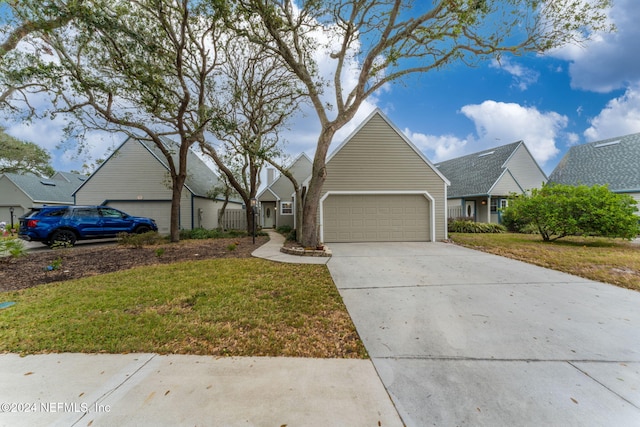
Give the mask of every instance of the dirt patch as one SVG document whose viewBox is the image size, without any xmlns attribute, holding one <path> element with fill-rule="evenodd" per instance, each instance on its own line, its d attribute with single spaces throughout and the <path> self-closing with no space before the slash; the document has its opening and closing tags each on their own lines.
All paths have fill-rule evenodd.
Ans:
<svg viewBox="0 0 640 427">
<path fill-rule="evenodd" d="M 24 289 L 43 284 L 74 279 L 108 273 L 146 265 L 175 263 L 181 261 L 220 258 L 247 258 L 257 248 L 268 241 L 268 237 L 258 236 L 253 245 L 251 237 L 183 241 L 178 243 L 157 245 L 140 248 L 123 247 L 118 245 L 87 248 L 79 247 L 32 253 L 20 258 L 0 258 L 0 292 Z"/>
</svg>

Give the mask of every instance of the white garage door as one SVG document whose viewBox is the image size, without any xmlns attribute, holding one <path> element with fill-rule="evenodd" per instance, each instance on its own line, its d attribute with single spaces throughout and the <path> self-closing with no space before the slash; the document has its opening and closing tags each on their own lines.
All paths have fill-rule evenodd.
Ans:
<svg viewBox="0 0 640 427">
<path fill-rule="evenodd" d="M 128 201 L 126 202 L 112 202 L 108 203 L 108 206 L 121 210 L 133 216 L 149 217 L 155 220 L 160 234 L 170 234 L 171 202 L 157 201 Z"/>
<path fill-rule="evenodd" d="M 323 204 L 324 242 L 355 242 L 400 241 L 430 241 L 430 217 L 429 200 L 422 195 L 410 194 L 394 194 L 392 195 L 328 195 Z"/>
</svg>

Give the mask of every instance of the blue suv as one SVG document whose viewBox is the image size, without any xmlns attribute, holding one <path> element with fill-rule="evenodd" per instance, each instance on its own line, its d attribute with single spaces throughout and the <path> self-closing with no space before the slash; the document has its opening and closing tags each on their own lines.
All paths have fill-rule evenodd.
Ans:
<svg viewBox="0 0 640 427">
<path fill-rule="evenodd" d="M 155 220 L 148 218 L 131 216 L 114 208 L 103 206 L 46 206 L 41 208 L 32 208 L 30 212 L 20 218 L 20 227 L 17 235 L 22 239 L 29 241 L 38 241 L 50 246 L 57 244 L 74 245 L 77 240 L 81 240 L 114 237 L 119 233 L 141 233 L 158 230 Z"/>
</svg>

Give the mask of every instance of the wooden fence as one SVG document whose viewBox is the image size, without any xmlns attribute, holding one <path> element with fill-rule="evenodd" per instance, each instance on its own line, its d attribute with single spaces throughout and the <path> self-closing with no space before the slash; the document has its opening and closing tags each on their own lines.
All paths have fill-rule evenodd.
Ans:
<svg viewBox="0 0 640 427">
<path fill-rule="evenodd" d="M 223 229 L 228 230 L 246 230 L 247 226 L 246 211 L 242 209 L 225 209 L 224 215 L 220 220 L 220 225 Z M 220 210 L 218 210 L 218 215 L 220 215 Z"/>
</svg>

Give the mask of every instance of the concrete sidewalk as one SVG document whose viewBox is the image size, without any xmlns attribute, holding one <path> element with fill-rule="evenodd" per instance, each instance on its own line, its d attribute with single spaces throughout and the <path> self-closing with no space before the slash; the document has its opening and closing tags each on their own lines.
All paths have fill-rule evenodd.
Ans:
<svg viewBox="0 0 640 427">
<path fill-rule="evenodd" d="M 0 360 L 0 426 L 266 426 L 403 426 L 402 422 L 370 360 L 248 357 L 240 358 L 218 358 L 206 356 L 141 354 L 52 354 L 21 357 L 15 354 L 1 354 Z M 271 241 L 256 250 L 254 256 L 281 262 L 326 263 L 329 258 L 309 258 L 283 254 L 279 251 L 284 239 L 278 233 L 270 232 Z"/>
<path fill-rule="evenodd" d="M 21 357 L 14 354 L 0 355 L 0 426 L 7 426 L 244 426 L 402 426 L 398 415 L 370 360 L 285 358 L 218 358 L 202 356 L 140 354 L 118 355 L 52 354 Z"/>
<path fill-rule="evenodd" d="M 252 254 L 255 257 L 266 259 L 273 261 L 286 263 L 307 264 L 326 264 L 332 258 L 328 257 L 314 257 L 290 255 L 280 252 L 280 248 L 284 245 L 285 239 L 281 234 L 273 230 L 263 230 L 268 233 L 270 240 L 266 243 L 254 251 Z"/>
</svg>

